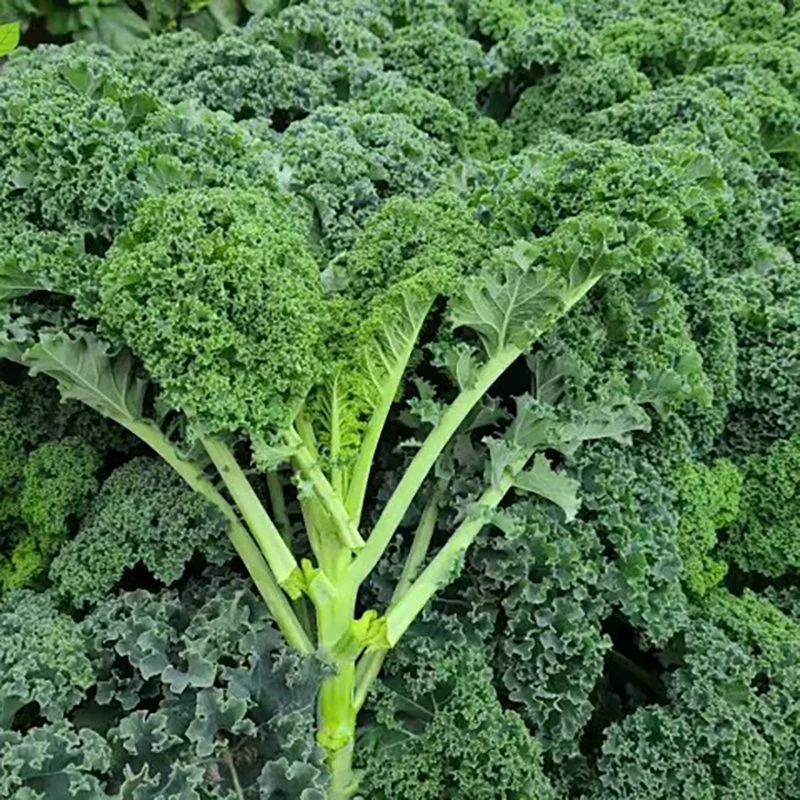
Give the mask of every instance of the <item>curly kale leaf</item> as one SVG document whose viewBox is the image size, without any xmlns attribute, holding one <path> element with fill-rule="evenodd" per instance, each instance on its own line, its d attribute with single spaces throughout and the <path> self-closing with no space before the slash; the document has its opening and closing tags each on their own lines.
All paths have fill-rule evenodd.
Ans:
<svg viewBox="0 0 800 800">
<path fill-rule="evenodd" d="M 193 416 L 201 429 L 208 433 L 245 430 L 253 433 L 287 425 L 311 386 L 319 368 L 318 352 L 324 320 L 319 269 L 310 249 L 302 216 L 286 197 L 261 193 L 220 189 L 182 192 L 143 202 L 135 219 L 111 249 L 103 271 L 101 316 L 106 323 L 124 336 L 173 406 Z"/>
<path fill-rule="evenodd" d="M 728 565 L 717 558 L 714 552 L 718 542 L 718 532 L 735 521 L 739 513 L 742 488 L 742 477 L 738 469 L 729 461 L 722 459 L 709 466 L 696 462 L 686 462 L 676 469 L 674 481 L 677 489 L 680 518 L 678 532 L 680 553 L 684 568 L 684 580 L 688 589 L 696 595 L 702 595 L 720 583 L 727 573 Z"/>
<path fill-rule="evenodd" d="M 386 674 L 374 693 L 369 709 L 375 720 L 364 730 L 364 761 L 367 771 L 362 789 L 369 798 L 390 798 L 400 800 L 431 800 L 445 796 L 460 800 L 474 797 L 549 800 L 555 796 L 542 768 L 540 747 L 515 712 L 503 709 L 492 684 L 492 671 L 480 646 L 455 631 L 448 638 L 446 623 L 441 619 L 421 625 L 417 636 L 411 635 L 387 663 Z"/>
<path fill-rule="evenodd" d="M 95 669 L 85 650 L 85 640 L 78 624 L 59 610 L 51 594 L 21 590 L 8 595 L 0 606 L 0 690 L 0 729 L 11 728 L 18 712 L 29 703 L 36 703 L 42 716 L 51 721 L 57 721 L 78 704 L 95 681 Z"/>
<path fill-rule="evenodd" d="M 5 797 L 38 800 L 59 797 L 81 800 L 97 800 L 108 797 L 99 776 L 108 771 L 111 761 L 111 748 L 99 734 L 87 728 L 78 731 L 63 721 L 45 725 L 26 734 L 9 731 L 0 731 L 0 789 Z"/>
<path fill-rule="evenodd" d="M 721 551 L 725 557 L 736 563 L 741 570 L 777 577 L 800 567 L 800 548 L 798 548 L 795 524 L 800 496 L 800 440 L 795 438 L 774 442 L 764 454 L 751 456 L 743 463 L 741 509 L 738 520 L 731 526 Z"/>
<path fill-rule="evenodd" d="M 125 571 L 140 563 L 155 577 L 167 585 L 174 583 L 182 576 L 187 563 L 195 553 L 201 553 L 210 561 L 218 563 L 230 558 L 224 523 L 199 495 L 195 495 L 165 463 L 140 457 L 117 469 L 106 481 L 88 512 L 76 536 L 65 544 L 52 564 L 50 576 L 58 590 L 67 596 L 77 605 L 102 600 L 123 577 Z"/>
</svg>

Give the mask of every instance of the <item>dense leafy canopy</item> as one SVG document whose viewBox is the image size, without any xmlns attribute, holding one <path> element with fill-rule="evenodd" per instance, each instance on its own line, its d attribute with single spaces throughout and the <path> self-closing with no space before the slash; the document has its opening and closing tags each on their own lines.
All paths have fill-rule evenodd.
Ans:
<svg viewBox="0 0 800 800">
<path fill-rule="evenodd" d="M 212 3 L 46 5 L 50 33 L 94 40 L 14 52 L 0 72 L 0 795 L 11 798 L 343 798 L 328 780 L 347 735 L 314 719 L 330 712 L 331 672 L 386 665 L 359 708 L 356 765 L 364 799 L 789 800 L 800 797 L 800 554 L 795 525 L 800 509 L 800 10 L 777 0 L 310 0 Z M 424 565 L 437 595 L 421 614 L 403 592 Z M 363 589 L 343 602 L 331 588 L 351 561 Z M 292 644 L 265 573 L 304 632 Z M 247 566 L 270 610 L 243 577 L 234 550 Z M 38 17 L 46 7 L 33 2 L 17 10 Z M 342 601 L 353 624 L 336 628 Z"/>
</svg>

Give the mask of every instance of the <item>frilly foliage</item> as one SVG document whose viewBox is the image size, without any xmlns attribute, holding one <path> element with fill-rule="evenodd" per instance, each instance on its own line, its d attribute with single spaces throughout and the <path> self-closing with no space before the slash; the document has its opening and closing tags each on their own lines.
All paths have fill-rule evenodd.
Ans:
<svg viewBox="0 0 800 800">
<path fill-rule="evenodd" d="M 224 524 L 220 517 L 203 499 L 192 493 L 166 465 L 150 458 L 136 458 L 114 471 L 107 479 L 86 512 L 75 536 L 64 544 L 51 566 L 49 576 L 56 590 L 77 606 L 102 601 L 123 578 L 126 572 L 141 564 L 148 573 L 165 585 L 173 585 L 183 574 L 187 563 L 197 552 L 213 563 L 222 563 L 233 556 L 224 536 Z"/>
<path fill-rule="evenodd" d="M 313 734 L 314 699 L 318 677 L 316 665 L 287 650 L 261 605 L 241 580 L 227 573 L 193 582 L 181 591 L 123 593 L 104 601 L 78 623 L 54 605 L 52 597 L 29 593 L 11 594 L 0 611 L 3 626 L 0 735 L 4 747 L 0 761 L 0 783 L 4 796 L 50 797 L 235 798 L 233 774 L 247 791 L 266 798 L 316 800 L 323 798 L 326 780 Z M 25 713 L 25 703 L 34 703 L 50 723 L 22 732 L 10 723 Z"/>
<path fill-rule="evenodd" d="M 360 521 L 371 525 L 430 430 L 500 351 L 516 358 L 457 429 L 360 599 L 359 613 L 389 602 L 417 523 L 433 503 L 432 556 L 467 519 L 486 523 L 473 549 L 455 563 L 433 607 L 393 655 L 361 718 L 363 793 L 370 798 L 474 797 L 744 800 L 798 797 L 798 497 L 800 274 L 800 11 L 776 0 L 423 0 L 280 0 L 246 4 L 143 5 L 154 30 L 175 29 L 121 55 L 89 42 L 15 53 L 0 71 L 0 511 L 0 795 L 11 797 L 235 798 L 237 775 L 247 796 L 323 800 L 327 776 L 313 736 L 318 666 L 286 650 L 261 604 L 236 576 L 196 577 L 206 563 L 227 561 L 226 520 L 170 473 L 74 400 L 138 426 L 161 425 L 175 462 L 209 476 L 196 448 L 219 434 L 246 466 L 271 471 L 296 455 L 273 435 L 296 421 L 317 464 L 360 514 L 358 454 L 377 408 L 390 415 Z M 80 3 L 62 17 L 60 33 L 103 28 L 122 6 Z M 495 490 L 528 445 L 540 451 L 496 511 L 475 502 L 486 485 Z M 287 489 L 281 536 L 296 537 L 312 486 L 301 480 Z M 109 43 L 127 47 L 145 31 L 125 13 Z M 67 403 L 42 378 L 25 379 L 14 364 L 56 375 Z M 266 495 L 260 476 L 244 475 L 255 494 Z"/>
</svg>

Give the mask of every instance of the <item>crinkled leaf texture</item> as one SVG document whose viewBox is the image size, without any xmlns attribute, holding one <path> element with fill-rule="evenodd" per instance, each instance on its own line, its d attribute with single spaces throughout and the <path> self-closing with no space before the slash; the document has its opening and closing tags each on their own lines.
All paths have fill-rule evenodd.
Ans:
<svg viewBox="0 0 800 800">
<path fill-rule="evenodd" d="M 521 240 L 512 248 L 502 249 L 495 253 L 493 262 L 465 285 L 450 305 L 450 319 L 455 328 L 469 328 L 478 335 L 488 356 L 493 357 L 509 345 L 524 350 L 540 335 L 552 327 L 555 321 L 581 297 L 605 274 L 620 266 L 623 249 L 619 247 L 622 236 L 612 220 L 588 214 L 562 224 L 552 236 L 533 241 Z"/>
<path fill-rule="evenodd" d="M 366 770 L 363 796 L 372 800 L 433 800 L 444 797 L 465 800 L 477 797 L 513 800 L 554 800 L 554 792 L 543 772 L 540 747 L 515 712 L 502 708 L 493 685 L 493 674 L 483 650 L 476 641 L 467 637 L 456 619 L 433 614 L 424 622 L 418 623 L 389 659 L 384 677 L 371 698 L 369 720 L 362 737 L 362 756 Z"/>
<path fill-rule="evenodd" d="M 246 791 L 273 800 L 324 800 L 328 777 L 314 737 L 316 695 L 321 677 L 320 665 L 287 649 L 262 604 L 243 579 L 223 570 L 188 582 L 180 593 L 174 590 L 129 592 L 104 600 L 78 622 L 43 600 L 51 597 L 28 593 L 11 594 L 0 612 L 0 708 L 11 713 L 23 703 L 37 702 L 52 722 L 44 726 L 11 730 L 0 720 L 0 791 L 3 797 L 72 798 L 126 797 L 135 800 L 184 800 L 188 798 L 235 799 L 231 767 Z"/>
<path fill-rule="evenodd" d="M 102 736 L 88 728 L 78 731 L 65 722 L 56 722 L 34 729 L 26 734 L 0 731 L 0 791 L 4 797 L 34 800 L 48 800 L 52 798 L 69 798 L 73 800 L 95 800 L 106 797 L 100 775 L 106 773 L 111 763 L 111 749 Z"/>
<path fill-rule="evenodd" d="M 112 473 L 89 508 L 75 537 L 65 543 L 51 566 L 50 577 L 56 588 L 78 606 L 102 601 L 122 579 L 126 571 L 140 564 L 153 576 L 166 585 L 171 585 L 181 578 L 188 562 L 196 554 L 201 554 L 208 562 L 220 564 L 232 558 L 233 552 L 228 540 L 225 520 L 207 501 L 187 487 L 182 479 L 164 461 L 148 458 L 135 458 Z"/>
</svg>

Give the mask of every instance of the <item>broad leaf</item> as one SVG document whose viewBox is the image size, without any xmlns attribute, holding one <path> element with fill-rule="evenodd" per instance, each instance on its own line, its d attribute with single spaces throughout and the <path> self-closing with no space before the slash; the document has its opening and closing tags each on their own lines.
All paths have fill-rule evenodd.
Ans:
<svg viewBox="0 0 800 800">
<path fill-rule="evenodd" d="M 562 418 L 558 418 L 552 406 L 543 404 L 529 395 L 517 398 L 517 412 L 509 431 L 510 438 L 515 444 L 533 451 L 550 448 L 571 456 L 585 440 L 611 439 L 623 444 L 630 444 L 632 433 L 636 431 L 649 431 L 651 422 L 647 412 L 640 406 L 625 398 L 609 401 L 585 408 L 568 410 Z"/>
<path fill-rule="evenodd" d="M 297 761 L 291 762 L 285 757 L 265 763 L 258 781 L 260 796 L 266 800 L 273 798 L 296 798 L 300 800 L 324 800 L 328 795 L 326 789 L 328 778 L 322 770 L 311 763 Z"/>
<path fill-rule="evenodd" d="M 36 291 L 47 290 L 51 288 L 24 271 L 15 264 L 1 263 L 0 268 L 0 302 L 24 296 Z"/>
<path fill-rule="evenodd" d="M 569 382 L 577 373 L 577 366 L 565 357 L 551 358 L 540 352 L 537 352 L 526 359 L 527 365 L 532 374 L 531 387 L 531 393 L 539 401 L 553 406 L 564 398 Z"/>
<path fill-rule="evenodd" d="M 136 374 L 135 361 L 128 350 L 114 352 L 109 344 L 88 333 L 83 333 L 73 338 L 64 333 L 42 334 L 38 343 L 25 352 L 24 361 L 30 368 L 31 374 L 47 374 L 58 382 L 63 398 L 81 401 L 105 416 L 120 421 L 133 421 L 141 418 L 147 382 Z"/>
<path fill-rule="evenodd" d="M 147 21 L 141 17 L 126 4 L 100 6 L 90 26 L 77 31 L 74 35 L 76 39 L 103 44 L 116 51 L 121 52 L 129 51 L 151 34 Z"/>
<path fill-rule="evenodd" d="M 611 439 L 623 445 L 630 445 L 632 433 L 638 431 L 650 431 L 651 423 L 650 417 L 642 407 L 631 402 L 627 402 L 616 406 L 592 408 L 575 414 L 570 422 L 561 429 L 562 441 L 559 445 L 552 445 L 566 454 L 574 452 L 584 441 L 603 439 Z"/>
<path fill-rule="evenodd" d="M 25 363 L 24 357 L 25 351 L 24 347 L 17 342 L 0 340 L 0 359 L 5 359 L 24 365 Z"/>
<path fill-rule="evenodd" d="M 469 327 L 479 335 L 487 354 L 490 358 L 510 343 L 525 349 L 538 333 L 546 329 L 564 310 L 564 284 L 557 275 L 547 270 L 533 270 L 519 262 L 506 263 L 498 275 L 488 271 L 469 282 L 462 295 L 451 303 L 450 314 L 453 327 Z"/>
<path fill-rule="evenodd" d="M 10 23 L 0 24 L 0 57 L 4 56 L 12 51 L 18 46 L 20 39 L 20 22 L 12 22 Z"/>
<path fill-rule="evenodd" d="M 524 351 L 567 310 L 585 295 L 603 275 L 621 265 L 624 248 L 618 247 L 620 235 L 612 221 L 604 217 L 586 216 L 565 221 L 550 237 L 532 241 L 520 240 L 513 248 L 497 250 L 493 262 L 467 284 L 462 294 L 450 303 L 450 318 L 454 327 L 469 327 L 478 334 L 489 358 L 510 344 Z"/>
<path fill-rule="evenodd" d="M 515 487 L 524 491 L 534 493 L 556 504 L 563 510 L 567 522 L 574 519 L 581 504 L 577 494 L 579 483 L 561 472 L 555 472 L 546 456 L 540 453 L 535 456 L 532 468 L 517 475 L 514 482 Z"/>
<path fill-rule="evenodd" d="M 250 735 L 255 734 L 255 726 L 247 716 L 248 706 L 246 700 L 226 695 L 221 689 L 209 688 L 200 691 L 197 695 L 195 716 L 186 731 L 187 738 L 195 743 L 198 756 L 207 757 L 213 753 L 216 741 L 221 732 Z"/>
</svg>

